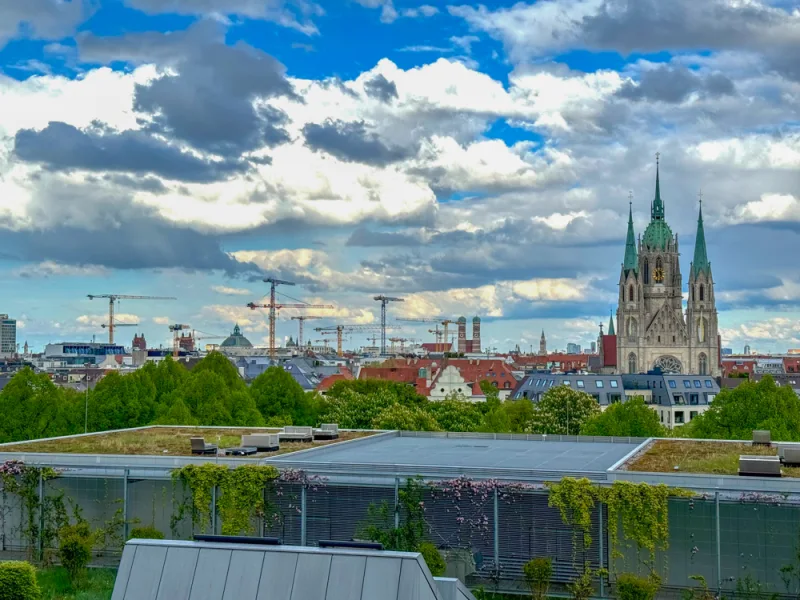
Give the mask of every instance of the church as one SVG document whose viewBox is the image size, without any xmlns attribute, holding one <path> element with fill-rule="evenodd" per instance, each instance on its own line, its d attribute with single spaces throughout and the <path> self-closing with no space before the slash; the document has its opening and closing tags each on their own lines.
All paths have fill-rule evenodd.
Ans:
<svg viewBox="0 0 800 600">
<path fill-rule="evenodd" d="M 704 232 L 701 199 L 693 259 L 689 266 L 687 303 L 685 313 L 683 305 L 683 288 L 678 237 L 672 231 L 665 218 L 665 204 L 661 197 L 657 154 L 655 193 L 651 206 L 651 219 L 642 236 L 636 239 L 630 205 L 626 244 L 620 276 L 616 329 L 611 318 L 607 335 L 601 335 L 600 346 L 605 368 L 614 366 L 617 373 L 644 373 L 658 368 L 664 373 L 703 374 L 716 376 L 720 374 L 720 342 L 711 265 L 708 259 Z"/>
</svg>

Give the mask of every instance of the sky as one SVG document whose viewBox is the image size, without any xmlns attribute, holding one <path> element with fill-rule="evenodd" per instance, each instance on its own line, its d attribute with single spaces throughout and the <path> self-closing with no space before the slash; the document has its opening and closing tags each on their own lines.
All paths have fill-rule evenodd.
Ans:
<svg viewBox="0 0 800 600">
<path fill-rule="evenodd" d="M 0 0 L 0 311 L 18 319 L 18 341 L 39 350 L 47 342 L 104 340 L 108 304 L 86 294 L 169 295 L 177 300 L 120 301 L 118 320 L 139 325 L 118 330 L 117 339 L 129 344 L 134 330 L 144 332 L 151 346 L 170 344 L 169 323 L 184 323 L 211 336 L 228 334 L 237 321 L 254 345 L 267 343 L 266 315 L 245 305 L 264 301 L 266 275 L 292 281 L 280 301 L 334 304 L 306 325 L 307 339 L 321 339 L 313 326 L 378 323 L 377 293 L 405 298 L 389 306 L 389 319 L 481 315 L 485 347 L 536 349 L 542 329 L 552 350 L 573 341 L 587 347 L 616 306 L 630 195 L 637 235 L 649 221 L 658 151 L 667 220 L 680 239 L 684 285 L 693 251 L 700 192 L 724 346 L 780 352 L 800 344 L 800 7 L 789 0 L 541 0 L 537 2 L 420 2 L 409 0 Z M 280 341 L 297 334 L 296 310 L 283 309 L 275 332 Z M 430 324 L 412 324 L 392 334 L 431 342 Z M 367 335 L 351 335 L 346 346 L 361 346 Z"/>
</svg>

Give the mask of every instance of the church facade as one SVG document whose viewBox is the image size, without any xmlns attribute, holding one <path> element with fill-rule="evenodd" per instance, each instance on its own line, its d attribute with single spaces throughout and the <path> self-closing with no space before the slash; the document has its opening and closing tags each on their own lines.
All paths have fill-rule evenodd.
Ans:
<svg viewBox="0 0 800 600">
<path fill-rule="evenodd" d="M 715 376 L 720 374 L 720 344 L 712 272 L 706 249 L 701 204 L 699 212 L 694 257 L 690 265 L 688 279 L 688 298 L 685 313 L 683 302 L 683 279 L 680 266 L 680 252 L 678 236 L 673 233 L 665 218 L 665 206 L 660 194 L 659 168 L 657 163 L 655 194 L 651 207 L 651 221 L 637 242 L 634 231 L 631 204 L 624 258 L 620 275 L 616 335 L 616 370 L 620 373 L 643 373 L 658 368 L 665 373 L 706 374 Z"/>
</svg>

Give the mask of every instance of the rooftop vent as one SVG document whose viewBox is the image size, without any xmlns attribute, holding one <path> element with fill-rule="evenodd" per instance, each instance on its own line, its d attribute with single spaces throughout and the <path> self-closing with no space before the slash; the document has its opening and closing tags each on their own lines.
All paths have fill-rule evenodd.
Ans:
<svg viewBox="0 0 800 600">
<path fill-rule="evenodd" d="M 769 430 L 753 430 L 753 445 L 762 445 L 771 446 L 771 436 Z"/>
<path fill-rule="evenodd" d="M 793 466 L 800 466 L 800 447 L 794 446 L 783 446 L 781 456 L 783 464 Z"/>
<path fill-rule="evenodd" d="M 263 537 L 237 536 L 214 535 L 198 534 L 194 536 L 194 541 L 220 543 L 231 543 L 257 545 L 282 545 L 281 538 Z"/>
<path fill-rule="evenodd" d="M 379 543 L 359 541 L 349 541 L 327 540 L 319 540 L 317 545 L 321 548 L 342 548 L 374 550 L 384 551 L 383 545 Z"/>
<path fill-rule="evenodd" d="M 739 456 L 739 476 L 746 476 L 769 477 L 781 477 L 781 467 L 780 458 L 776 456 L 746 455 Z"/>
</svg>

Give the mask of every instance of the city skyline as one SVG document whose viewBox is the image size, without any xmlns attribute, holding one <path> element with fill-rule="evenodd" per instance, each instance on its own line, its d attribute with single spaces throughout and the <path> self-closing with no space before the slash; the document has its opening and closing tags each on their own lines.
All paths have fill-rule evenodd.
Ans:
<svg viewBox="0 0 800 600">
<path fill-rule="evenodd" d="M 800 272 L 797 268 L 800 173 L 800 71 L 788 57 L 800 51 L 800 16 L 779 3 L 676 2 L 672 10 L 658 3 L 589 2 L 569 0 L 440 4 L 364 0 L 347 3 L 130 0 L 94 3 L 49 1 L 0 6 L 0 262 L 1 312 L 17 320 L 17 341 L 40 349 L 46 342 L 104 340 L 107 305 L 86 295 L 112 293 L 177 297 L 177 302 L 121 302 L 119 320 L 141 324 L 117 333 L 127 346 L 135 328 L 153 345 L 170 344 L 172 322 L 226 336 L 238 322 L 256 345 L 267 345 L 266 312 L 245 308 L 268 293 L 260 278 L 269 274 L 299 284 L 286 293 L 305 302 L 336 304 L 323 324 L 379 322 L 373 295 L 385 293 L 406 299 L 390 308 L 390 317 L 482 317 L 484 347 L 536 349 L 542 327 L 553 349 L 576 341 L 586 348 L 616 307 L 630 201 L 637 233 L 649 220 L 657 151 L 661 157 L 661 187 L 668 221 L 681 242 L 681 269 L 689 271 L 700 189 L 723 346 L 777 352 L 800 346 Z M 296 313 L 286 309 L 277 325 L 278 340 L 297 336 Z M 433 342 L 427 326 L 407 329 L 405 336 Z"/>
</svg>

